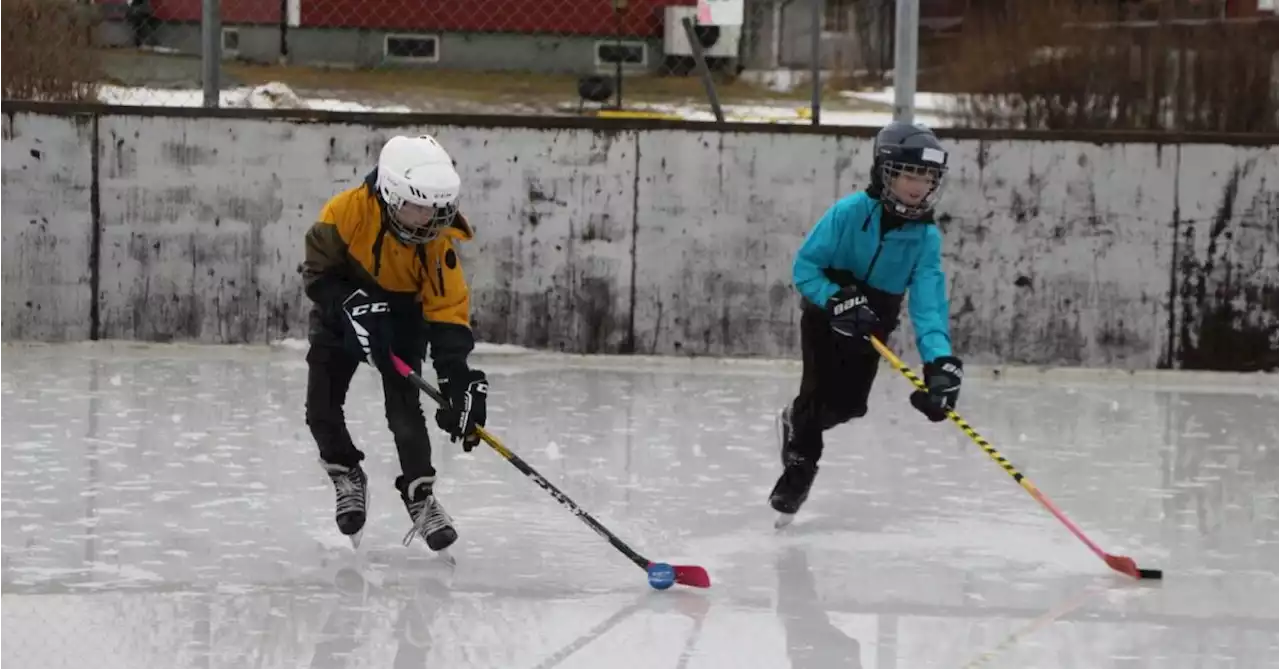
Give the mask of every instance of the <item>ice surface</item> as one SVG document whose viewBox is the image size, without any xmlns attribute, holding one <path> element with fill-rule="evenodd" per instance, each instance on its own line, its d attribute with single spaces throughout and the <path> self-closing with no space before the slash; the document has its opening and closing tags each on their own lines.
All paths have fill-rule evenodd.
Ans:
<svg viewBox="0 0 1280 669">
<path fill-rule="evenodd" d="M 1029 374 L 996 381 L 972 373 L 961 398 L 961 412 L 1102 547 L 1166 572 L 1163 583 L 1139 583 L 1111 572 L 950 424 L 928 424 L 908 407 L 906 381 L 882 367 L 868 418 L 827 433 L 827 454 L 810 500 L 791 527 L 775 533 L 765 498 L 778 472 L 773 415 L 798 386 L 795 363 L 618 360 L 507 351 L 477 358 L 492 378 L 490 428 L 498 437 L 637 550 L 652 559 L 705 565 L 714 581 L 711 590 L 650 591 L 643 574 L 491 450 L 463 454 L 435 431 L 441 498 L 460 528 L 456 569 L 399 542 L 409 523 L 391 486 L 396 464 L 372 370 L 359 372 L 346 410 L 354 437 L 368 454 L 372 510 L 362 547 L 354 553 L 332 524 L 332 494 L 302 417 L 306 367 L 297 347 L 207 347 L 101 343 L 3 347 L 3 665 L 12 668 L 449 667 L 850 667 L 920 669 L 931 667 L 1275 667 L 1277 654 L 1277 404 L 1275 375 L 1203 386 L 1188 376 L 1176 387 Z"/>
</svg>

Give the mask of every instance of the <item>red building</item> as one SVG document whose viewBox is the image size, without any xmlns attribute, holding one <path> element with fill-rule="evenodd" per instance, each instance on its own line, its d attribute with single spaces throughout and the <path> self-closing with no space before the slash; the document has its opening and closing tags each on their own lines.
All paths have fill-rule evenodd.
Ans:
<svg viewBox="0 0 1280 669">
<path fill-rule="evenodd" d="M 281 3 L 276 0 L 220 0 L 222 17 L 223 22 L 227 24 L 279 24 L 282 18 Z M 162 22 L 189 22 L 200 23 L 202 14 L 202 0 L 149 0 L 149 4 L 156 19 Z M 126 4 L 125 0 L 96 0 L 98 4 Z"/>
<path fill-rule="evenodd" d="M 662 8 L 667 5 L 695 3 L 669 0 L 628 0 L 619 16 L 612 10 L 612 3 L 602 0 L 586 2 L 576 0 L 434 0 L 410 10 L 404 0 L 302 0 L 301 25 L 308 27 L 349 28 L 369 28 L 423 32 L 483 32 L 599 35 L 660 36 L 662 28 Z"/>
<path fill-rule="evenodd" d="M 616 15 L 612 3 L 605 0 L 438 0 L 419 2 L 409 0 L 286 0 L 297 12 L 299 28 L 353 28 L 432 33 L 442 32 L 586 35 L 625 35 L 635 37 L 661 37 L 663 7 L 670 5 L 694 5 L 696 0 L 621 0 L 623 9 Z M 282 3 L 272 0 L 221 0 L 223 23 L 228 24 L 276 24 L 282 20 Z M 156 18 L 162 21 L 199 22 L 201 14 L 201 0 L 150 0 Z"/>
</svg>

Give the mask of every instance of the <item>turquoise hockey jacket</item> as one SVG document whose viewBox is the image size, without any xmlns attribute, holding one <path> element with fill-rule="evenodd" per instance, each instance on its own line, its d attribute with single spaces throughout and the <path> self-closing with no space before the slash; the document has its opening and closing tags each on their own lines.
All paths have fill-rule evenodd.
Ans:
<svg viewBox="0 0 1280 669">
<path fill-rule="evenodd" d="M 895 297 L 893 313 L 876 313 L 885 322 L 896 322 L 902 294 L 908 295 L 908 312 L 915 331 L 917 348 L 924 363 L 952 353 L 949 326 L 949 308 L 941 259 L 941 235 L 934 221 L 909 221 L 890 231 L 881 231 L 882 205 L 863 190 L 846 196 L 833 204 L 806 237 L 793 263 L 793 281 L 800 293 L 813 305 L 823 307 L 841 287 L 829 277 L 833 273 L 850 273 L 860 284 Z"/>
</svg>

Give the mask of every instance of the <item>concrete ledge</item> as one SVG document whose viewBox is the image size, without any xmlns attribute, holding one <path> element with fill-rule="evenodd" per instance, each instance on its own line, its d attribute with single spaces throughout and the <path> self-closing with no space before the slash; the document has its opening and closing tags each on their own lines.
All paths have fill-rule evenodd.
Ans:
<svg viewBox="0 0 1280 669">
<path fill-rule="evenodd" d="M 872 138 L 880 128 L 868 126 L 816 126 L 795 124 L 695 121 L 616 115 L 592 116 L 549 116 L 331 111 L 327 110 L 221 108 L 108 105 L 93 103 L 68 103 L 4 100 L 0 105 L 3 114 L 32 113 L 65 116 L 111 116 L 219 119 L 243 119 L 361 125 L 376 128 L 415 126 L 464 126 L 474 128 L 509 128 L 563 130 L 581 129 L 605 132 L 672 130 L 779 135 L 811 135 L 837 137 Z M 1057 131 L 952 128 L 937 128 L 939 138 L 954 140 L 1076 142 L 1095 144 L 1147 144 L 1162 145 L 1219 144 L 1233 146 L 1269 147 L 1276 145 L 1276 136 L 1264 134 L 1190 132 L 1085 130 Z"/>
</svg>

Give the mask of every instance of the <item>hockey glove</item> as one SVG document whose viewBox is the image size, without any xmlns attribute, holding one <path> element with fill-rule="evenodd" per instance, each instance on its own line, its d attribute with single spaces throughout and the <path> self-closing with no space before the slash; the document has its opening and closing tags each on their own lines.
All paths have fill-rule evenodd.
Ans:
<svg viewBox="0 0 1280 669">
<path fill-rule="evenodd" d="M 847 337 L 865 339 L 879 330 L 881 324 L 878 317 L 869 306 L 866 296 L 854 286 L 845 286 L 828 300 L 826 309 L 829 315 L 831 327 L 835 332 Z"/>
<path fill-rule="evenodd" d="M 933 422 L 939 422 L 946 419 L 948 411 L 953 411 L 957 403 L 963 374 L 961 360 L 952 356 L 941 356 L 931 362 L 925 364 L 923 370 L 924 380 L 929 392 L 916 390 L 910 397 L 911 404 Z"/>
<path fill-rule="evenodd" d="M 448 407 L 440 407 L 436 413 L 436 420 L 439 427 L 451 436 L 451 441 L 456 442 L 461 439 L 464 452 L 470 452 L 481 440 L 475 432 L 477 427 L 484 427 L 486 420 L 488 383 L 482 370 L 466 369 L 452 377 L 440 378 L 440 389 L 448 402 Z"/>
<path fill-rule="evenodd" d="M 391 309 L 387 300 L 379 295 L 374 295 L 362 288 L 356 288 L 341 302 L 347 327 L 345 337 L 348 347 L 358 356 L 384 372 L 392 369 L 390 361 L 390 343 L 392 332 Z"/>
</svg>

